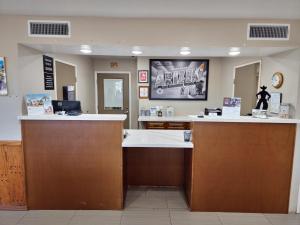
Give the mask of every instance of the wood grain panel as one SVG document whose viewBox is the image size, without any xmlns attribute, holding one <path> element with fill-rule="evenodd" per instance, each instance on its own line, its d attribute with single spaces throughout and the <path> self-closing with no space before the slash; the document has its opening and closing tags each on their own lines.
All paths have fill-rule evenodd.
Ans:
<svg viewBox="0 0 300 225">
<path fill-rule="evenodd" d="M 6 209 L 15 210 L 26 209 L 25 187 L 24 168 L 22 145 L 21 141 L 1 141 L 0 144 L 0 209 Z"/>
<path fill-rule="evenodd" d="M 221 211 L 244 212 L 277 213 L 287 213 L 288 209 L 292 167 L 295 133 L 295 124 L 233 123 L 193 123 L 193 136 L 194 144 L 193 159 L 191 209 L 194 211 Z"/>
<path fill-rule="evenodd" d="M 185 149 L 184 158 L 185 177 L 185 185 L 184 185 L 186 197 L 187 201 L 190 206 L 191 202 L 191 197 L 192 179 L 192 159 L 193 149 Z"/>
<path fill-rule="evenodd" d="M 127 176 L 127 181 L 128 185 L 137 186 L 145 185 L 146 186 L 183 186 L 184 182 L 184 149 L 157 148 L 126 148 Z"/>
<path fill-rule="evenodd" d="M 122 209 L 123 205 L 123 176 L 122 169 L 123 155 L 121 146 L 123 123 L 115 121 L 22 121 L 22 131 L 25 159 L 25 166 L 27 177 L 27 196 L 29 209 Z"/>
</svg>

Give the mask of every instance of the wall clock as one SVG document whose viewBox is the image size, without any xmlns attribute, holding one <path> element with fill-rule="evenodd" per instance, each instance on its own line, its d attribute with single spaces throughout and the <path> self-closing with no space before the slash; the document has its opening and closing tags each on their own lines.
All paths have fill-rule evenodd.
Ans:
<svg viewBox="0 0 300 225">
<path fill-rule="evenodd" d="M 273 87 L 278 89 L 279 88 L 282 86 L 283 82 L 283 74 L 279 72 L 277 72 L 273 74 L 272 79 L 272 85 Z"/>
</svg>

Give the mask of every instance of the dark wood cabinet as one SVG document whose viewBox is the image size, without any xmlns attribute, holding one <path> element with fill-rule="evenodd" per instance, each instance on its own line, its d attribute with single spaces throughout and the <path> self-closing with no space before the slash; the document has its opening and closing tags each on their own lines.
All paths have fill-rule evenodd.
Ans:
<svg viewBox="0 0 300 225">
<path fill-rule="evenodd" d="M 164 129 L 181 130 L 189 130 L 190 128 L 190 123 L 188 122 L 158 122 L 148 121 L 143 123 L 145 123 L 145 128 L 148 129 Z"/>
</svg>

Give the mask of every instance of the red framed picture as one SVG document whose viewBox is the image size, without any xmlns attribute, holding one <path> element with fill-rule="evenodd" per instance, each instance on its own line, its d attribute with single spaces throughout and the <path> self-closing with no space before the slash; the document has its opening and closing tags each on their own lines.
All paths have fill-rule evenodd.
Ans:
<svg viewBox="0 0 300 225">
<path fill-rule="evenodd" d="M 138 73 L 138 83 L 148 83 L 148 70 L 139 70 Z"/>
</svg>

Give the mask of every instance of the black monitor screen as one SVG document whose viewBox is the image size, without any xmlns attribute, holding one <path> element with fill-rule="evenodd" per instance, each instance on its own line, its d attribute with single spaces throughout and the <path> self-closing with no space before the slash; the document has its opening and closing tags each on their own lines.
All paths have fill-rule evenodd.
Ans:
<svg viewBox="0 0 300 225">
<path fill-rule="evenodd" d="M 53 100 L 52 102 L 54 113 L 58 111 L 64 111 L 68 112 L 72 111 L 81 112 L 81 106 L 80 101 L 74 101 L 58 100 Z"/>
</svg>

